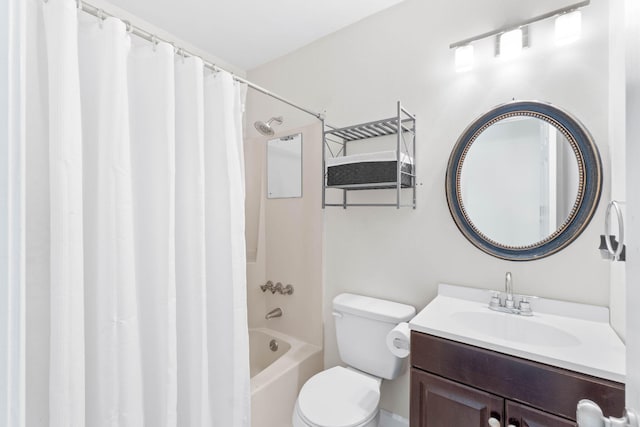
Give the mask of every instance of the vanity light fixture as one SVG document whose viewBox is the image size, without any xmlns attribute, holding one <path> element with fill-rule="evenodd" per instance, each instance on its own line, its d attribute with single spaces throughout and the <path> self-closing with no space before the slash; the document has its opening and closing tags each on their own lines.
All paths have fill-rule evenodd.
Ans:
<svg viewBox="0 0 640 427">
<path fill-rule="evenodd" d="M 474 60 L 474 47 L 470 44 L 465 45 L 457 47 L 455 51 L 455 68 L 456 72 L 465 72 L 470 70 L 473 68 Z"/>
<path fill-rule="evenodd" d="M 503 58 L 512 58 L 521 52 L 524 46 L 529 45 L 525 41 L 525 37 L 527 33 L 527 27 L 523 27 L 504 32 L 497 37 L 497 41 L 496 56 L 499 56 Z"/>
<path fill-rule="evenodd" d="M 503 56 L 507 53 L 515 53 L 520 51 L 524 47 L 528 47 L 528 25 L 551 18 L 557 17 L 556 26 L 556 39 L 561 38 L 564 43 L 570 42 L 580 35 L 581 29 L 581 16 L 580 9 L 589 5 L 592 0 L 583 0 L 583 1 L 525 20 L 507 25 L 498 29 L 490 31 L 450 44 L 450 49 L 456 49 L 456 71 L 463 67 L 458 67 L 458 57 L 463 55 L 462 51 L 458 55 L 458 49 L 462 47 L 469 46 L 476 41 L 491 37 L 496 37 L 496 56 Z"/>
<path fill-rule="evenodd" d="M 575 9 L 574 11 L 556 16 L 555 22 L 555 41 L 557 46 L 565 45 L 573 42 L 580 38 L 581 35 L 582 23 L 581 11 Z"/>
</svg>

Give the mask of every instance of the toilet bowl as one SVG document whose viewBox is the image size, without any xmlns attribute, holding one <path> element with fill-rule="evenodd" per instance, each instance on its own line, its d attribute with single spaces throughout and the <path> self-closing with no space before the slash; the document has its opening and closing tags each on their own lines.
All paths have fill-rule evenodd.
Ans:
<svg viewBox="0 0 640 427">
<path fill-rule="evenodd" d="M 293 427 L 378 427 L 378 420 L 381 379 L 352 369 L 338 366 L 319 373 L 308 380 L 300 391 L 295 407 L 293 419 Z"/>
<path fill-rule="evenodd" d="M 292 416 L 293 427 L 377 427 L 379 418 L 380 385 L 383 379 L 396 379 L 400 374 L 404 366 L 404 360 L 397 357 L 387 348 L 385 338 L 398 323 L 407 321 L 415 315 L 414 307 L 394 302 L 352 294 L 340 294 L 333 299 L 333 307 L 337 342 L 340 358 L 348 367 L 336 366 L 316 374 L 305 383 L 299 393 Z"/>
</svg>

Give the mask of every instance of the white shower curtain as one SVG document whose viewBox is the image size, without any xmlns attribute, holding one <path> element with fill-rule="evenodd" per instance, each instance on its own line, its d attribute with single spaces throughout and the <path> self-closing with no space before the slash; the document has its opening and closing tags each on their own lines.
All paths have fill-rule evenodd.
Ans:
<svg viewBox="0 0 640 427">
<path fill-rule="evenodd" d="M 50 265 L 49 426 L 249 427 L 250 412 L 244 230 L 244 181 L 241 119 L 246 88 L 236 83 L 230 74 L 206 72 L 200 59 L 175 56 L 173 47 L 165 43 L 152 44 L 128 35 L 125 23 L 111 17 L 103 21 L 78 12 L 75 0 L 49 0 L 43 4 L 48 68 L 50 239 Z"/>
</svg>

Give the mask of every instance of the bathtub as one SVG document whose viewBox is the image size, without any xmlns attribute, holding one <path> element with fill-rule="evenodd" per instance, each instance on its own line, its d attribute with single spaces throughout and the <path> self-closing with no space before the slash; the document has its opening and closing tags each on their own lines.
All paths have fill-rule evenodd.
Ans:
<svg viewBox="0 0 640 427">
<path fill-rule="evenodd" d="M 291 418 L 299 390 L 308 378 L 323 369 L 323 357 L 321 348 L 267 328 L 254 328 L 249 330 L 251 389 L 252 427 L 286 427 L 291 426 Z"/>
</svg>

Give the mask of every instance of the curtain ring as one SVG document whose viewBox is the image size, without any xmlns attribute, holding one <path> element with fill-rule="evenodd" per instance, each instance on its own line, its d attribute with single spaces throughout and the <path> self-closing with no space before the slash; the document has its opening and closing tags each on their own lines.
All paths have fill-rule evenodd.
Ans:
<svg viewBox="0 0 640 427">
<path fill-rule="evenodd" d="M 184 64 L 186 56 L 185 51 L 183 48 L 179 48 L 177 51 L 178 56 L 182 57 L 181 58 L 181 62 Z"/>
<path fill-rule="evenodd" d="M 126 31 L 128 34 L 132 34 L 133 30 L 133 27 L 130 21 L 126 20 L 123 20 L 123 21 L 125 25 Z"/>
<path fill-rule="evenodd" d="M 156 53 L 158 43 L 159 43 L 158 39 L 156 35 L 152 35 L 151 37 L 151 41 L 154 53 L 155 51 Z"/>
<path fill-rule="evenodd" d="M 103 23 L 106 18 L 104 11 L 102 9 L 98 9 L 97 14 L 98 15 L 96 15 L 99 21 L 99 25 L 101 29 L 103 27 Z"/>
<path fill-rule="evenodd" d="M 76 6 L 78 10 L 83 10 L 83 4 L 82 0 L 76 0 Z"/>
</svg>

